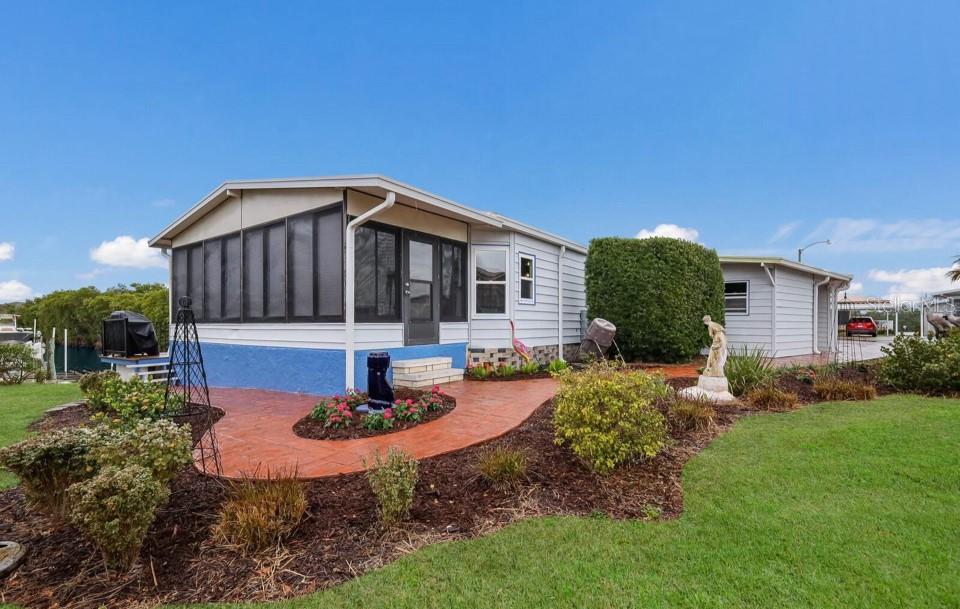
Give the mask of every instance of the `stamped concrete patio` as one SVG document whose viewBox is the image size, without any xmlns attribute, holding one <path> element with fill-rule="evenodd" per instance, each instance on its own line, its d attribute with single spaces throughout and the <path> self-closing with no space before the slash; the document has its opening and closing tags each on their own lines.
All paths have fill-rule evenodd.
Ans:
<svg viewBox="0 0 960 609">
<path fill-rule="evenodd" d="M 364 460 L 370 460 L 377 451 L 384 452 L 393 445 L 418 459 L 440 455 L 499 437 L 523 422 L 543 403 L 553 396 L 557 383 L 552 378 L 503 382 L 461 382 L 444 385 L 443 390 L 457 399 L 457 408 L 443 417 L 406 430 L 374 437 L 346 440 L 317 440 L 298 437 L 293 431 L 293 425 L 311 411 L 321 396 L 249 389 L 210 388 L 211 403 L 225 411 L 225 415 L 215 426 L 224 478 L 234 478 L 254 474 L 263 477 L 282 468 L 291 472 L 295 467 L 299 478 L 317 478 L 365 470 Z"/>
</svg>

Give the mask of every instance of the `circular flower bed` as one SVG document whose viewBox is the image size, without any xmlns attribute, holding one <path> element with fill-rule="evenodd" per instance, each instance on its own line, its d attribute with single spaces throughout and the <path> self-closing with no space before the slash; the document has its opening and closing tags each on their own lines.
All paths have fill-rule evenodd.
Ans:
<svg viewBox="0 0 960 609">
<path fill-rule="evenodd" d="M 361 438 L 399 431 L 436 419 L 452 411 L 456 404 L 455 399 L 436 386 L 429 390 L 421 390 L 399 387 L 395 389 L 395 400 L 392 407 L 384 409 L 382 413 L 359 413 L 356 408 L 368 401 L 366 393 L 350 392 L 345 396 L 333 396 L 318 403 L 313 411 L 294 425 L 294 432 L 300 437 L 325 440 Z"/>
</svg>

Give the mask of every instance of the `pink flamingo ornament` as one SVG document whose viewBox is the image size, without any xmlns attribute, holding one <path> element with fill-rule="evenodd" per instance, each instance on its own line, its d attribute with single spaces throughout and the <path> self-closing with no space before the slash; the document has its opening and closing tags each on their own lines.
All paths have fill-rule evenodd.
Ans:
<svg viewBox="0 0 960 609">
<path fill-rule="evenodd" d="M 522 342 L 516 338 L 515 326 L 513 320 L 508 320 L 511 328 L 511 337 L 513 349 L 526 363 L 530 362 L 532 358 L 528 347 Z"/>
</svg>

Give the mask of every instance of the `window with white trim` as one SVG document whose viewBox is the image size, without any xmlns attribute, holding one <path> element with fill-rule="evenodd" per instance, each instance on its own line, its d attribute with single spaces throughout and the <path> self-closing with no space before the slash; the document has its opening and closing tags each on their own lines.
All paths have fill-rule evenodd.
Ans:
<svg viewBox="0 0 960 609">
<path fill-rule="evenodd" d="M 535 285 L 535 275 L 536 271 L 535 256 L 520 253 L 519 256 L 519 287 L 520 291 L 519 298 L 519 303 L 530 304 L 535 303 L 535 296 L 536 292 Z"/>
<path fill-rule="evenodd" d="M 505 315 L 507 311 L 507 268 L 508 250 L 504 248 L 494 248 L 480 247 L 474 249 L 475 305 L 475 313 L 479 315 Z"/>
<path fill-rule="evenodd" d="M 726 314 L 743 315 L 749 314 L 749 281 L 731 281 L 724 283 L 724 288 L 725 310 Z"/>
</svg>

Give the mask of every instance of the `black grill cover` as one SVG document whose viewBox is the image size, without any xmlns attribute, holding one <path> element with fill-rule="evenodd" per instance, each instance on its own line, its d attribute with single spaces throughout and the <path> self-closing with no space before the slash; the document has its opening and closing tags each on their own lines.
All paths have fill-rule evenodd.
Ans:
<svg viewBox="0 0 960 609">
<path fill-rule="evenodd" d="M 138 313 L 130 311 L 116 311 L 103 321 L 103 334 L 102 339 L 103 351 L 104 355 L 117 355 L 128 357 L 139 355 L 159 356 L 159 347 L 153 323 L 146 317 Z"/>
<path fill-rule="evenodd" d="M 391 359 L 388 352 L 373 352 L 368 354 L 367 360 L 368 372 L 368 405 L 371 410 L 380 410 L 390 407 L 394 400 L 394 393 L 386 377 Z"/>
</svg>

